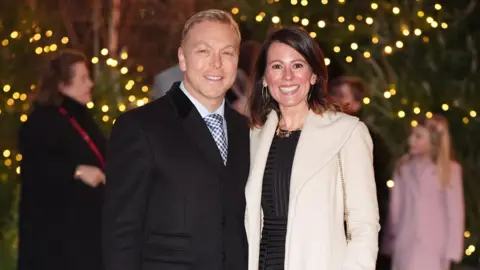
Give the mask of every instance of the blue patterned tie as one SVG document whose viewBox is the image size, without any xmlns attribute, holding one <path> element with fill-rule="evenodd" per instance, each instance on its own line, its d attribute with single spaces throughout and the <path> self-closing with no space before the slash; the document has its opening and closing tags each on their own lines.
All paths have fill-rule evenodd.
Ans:
<svg viewBox="0 0 480 270">
<path fill-rule="evenodd" d="M 206 123 L 216 143 L 219 150 L 224 163 L 225 166 L 227 161 L 228 146 L 225 132 L 223 126 L 223 117 L 219 114 L 210 114 L 205 117 L 204 120 Z"/>
</svg>

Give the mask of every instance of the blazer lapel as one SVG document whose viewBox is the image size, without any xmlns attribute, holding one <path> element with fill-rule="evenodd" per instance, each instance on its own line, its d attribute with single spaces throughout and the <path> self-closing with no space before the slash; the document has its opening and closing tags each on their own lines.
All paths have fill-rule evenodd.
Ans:
<svg viewBox="0 0 480 270">
<path fill-rule="evenodd" d="M 296 150 L 292 170 L 290 192 L 291 196 L 296 196 L 303 186 L 314 174 L 320 170 L 330 161 L 336 156 L 350 136 L 358 119 L 351 117 L 343 117 L 344 113 L 335 113 L 327 112 L 320 116 L 310 111 L 304 124 Z"/>
<path fill-rule="evenodd" d="M 170 94 L 180 117 L 183 119 L 182 125 L 188 135 L 195 143 L 210 163 L 216 168 L 219 173 L 223 173 L 225 169 L 219 150 L 206 124 L 199 113 L 194 106 L 181 90 L 178 88 L 179 83 L 175 83 L 172 87 Z"/>
</svg>

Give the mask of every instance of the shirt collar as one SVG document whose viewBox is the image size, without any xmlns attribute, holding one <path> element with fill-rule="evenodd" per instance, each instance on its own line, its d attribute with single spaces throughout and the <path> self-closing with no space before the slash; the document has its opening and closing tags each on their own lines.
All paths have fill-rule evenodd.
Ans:
<svg viewBox="0 0 480 270">
<path fill-rule="evenodd" d="M 201 117 L 204 118 L 208 115 L 216 113 L 216 114 L 220 114 L 223 118 L 224 117 L 225 105 L 225 99 L 223 99 L 221 104 L 220 106 L 215 112 L 211 113 L 208 110 L 208 109 L 192 96 L 186 89 L 184 85 L 184 83 L 182 80 L 179 87 L 182 91 L 194 105 L 199 113 L 200 113 Z"/>
</svg>

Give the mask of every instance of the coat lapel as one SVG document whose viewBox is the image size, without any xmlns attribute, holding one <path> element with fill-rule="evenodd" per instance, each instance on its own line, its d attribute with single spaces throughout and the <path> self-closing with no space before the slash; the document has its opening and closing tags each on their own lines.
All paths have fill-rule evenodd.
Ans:
<svg viewBox="0 0 480 270">
<path fill-rule="evenodd" d="M 185 94 L 179 89 L 179 83 L 175 83 L 169 93 L 170 95 L 179 115 L 183 120 L 182 125 L 185 131 L 210 163 L 214 166 L 219 173 L 223 173 L 225 169 L 220 153 L 216 144 L 204 120 Z"/>
<path fill-rule="evenodd" d="M 334 158 L 343 146 L 350 136 L 358 119 L 351 117 L 347 117 L 342 113 L 325 112 L 321 117 L 310 111 L 302 130 L 296 150 L 292 170 L 290 192 L 291 199 L 297 195 L 303 185 L 316 173 L 320 170 L 330 161 Z"/>
</svg>

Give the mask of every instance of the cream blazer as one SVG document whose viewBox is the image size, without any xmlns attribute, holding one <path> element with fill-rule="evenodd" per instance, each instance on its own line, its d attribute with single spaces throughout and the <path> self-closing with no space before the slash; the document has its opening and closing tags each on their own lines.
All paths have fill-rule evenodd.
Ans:
<svg viewBox="0 0 480 270">
<path fill-rule="evenodd" d="M 374 270 L 377 256 L 378 244 L 379 218 L 372 160 L 372 141 L 366 126 L 356 118 L 342 113 L 326 112 L 322 116 L 309 112 L 296 149 L 291 176 L 288 221 L 286 239 L 285 270 Z M 249 270 L 258 270 L 260 240 L 263 223 L 261 204 L 262 183 L 264 171 L 269 150 L 278 122 L 277 114 L 272 111 L 263 127 L 253 129 L 251 135 L 251 168 L 246 190 L 246 213 L 245 226 L 249 243 Z M 343 197 L 337 153 L 340 152 L 346 186 L 347 205 L 349 214 L 348 219 L 352 239 L 347 245 L 343 222 Z"/>
</svg>

